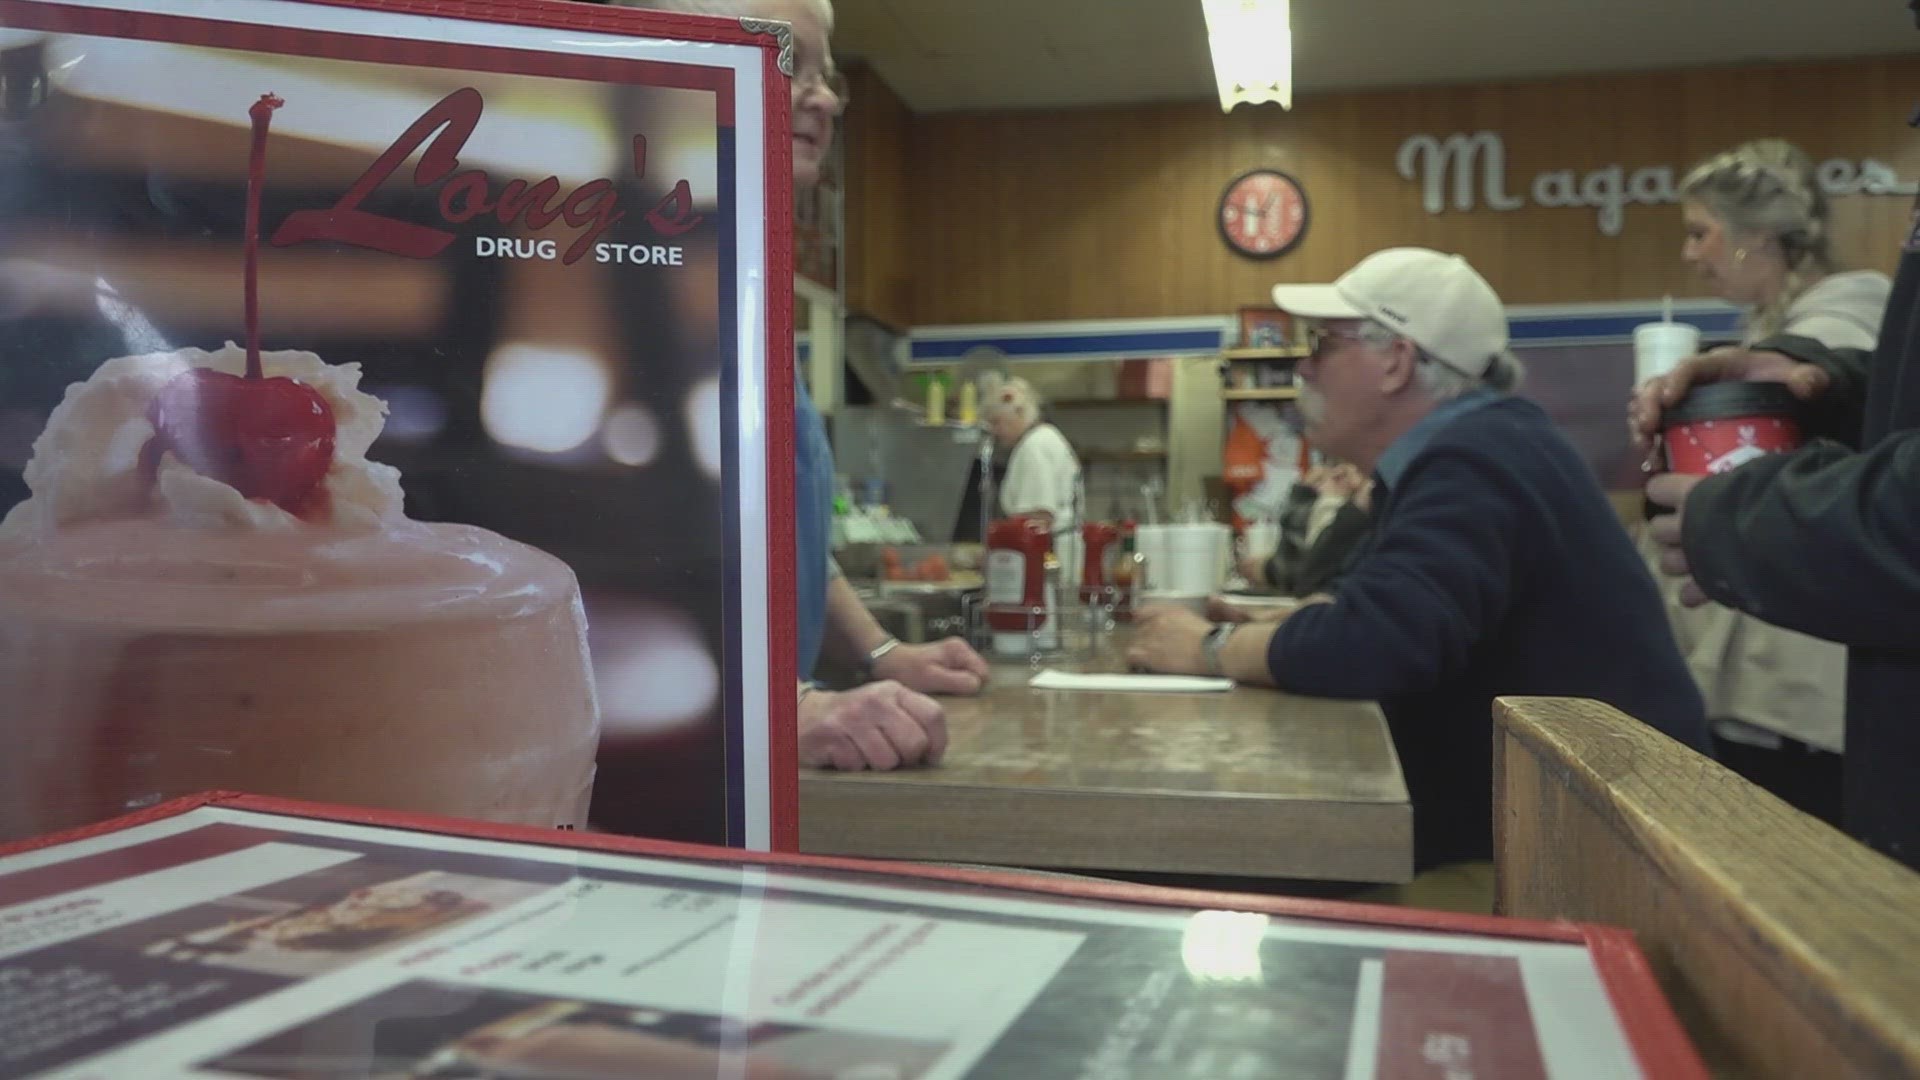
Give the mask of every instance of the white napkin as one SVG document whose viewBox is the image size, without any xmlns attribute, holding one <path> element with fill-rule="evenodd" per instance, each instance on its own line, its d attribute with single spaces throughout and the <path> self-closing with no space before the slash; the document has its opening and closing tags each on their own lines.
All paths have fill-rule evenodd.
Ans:
<svg viewBox="0 0 1920 1080">
<path fill-rule="evenodd" d="M 1030 687 L 1042 689 L 1123 692 L 1225 692 L 1234 686 L 1232 679 L 1182 675 L 1064 672 L 1049 668 L 1035 675 L 1029 682 Z"/>
</svg>

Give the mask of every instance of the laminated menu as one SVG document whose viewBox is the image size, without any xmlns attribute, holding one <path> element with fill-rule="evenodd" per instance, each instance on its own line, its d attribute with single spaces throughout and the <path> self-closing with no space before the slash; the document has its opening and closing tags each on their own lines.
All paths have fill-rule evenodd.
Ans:
<svg viewBox="0 0 1920 1080">
<path fill-rule="evenodd" d="M 0 1077 L 431 1078 L 767 1077 L 819 1080 L 1225 1078 L 1616 1080 L 1706 1076 L 1627 933 L 1610 929 L 1262 897 L 1143 888 L 1093 880 L 921 868 L 573 834 L 239 796 L 204 795 L 0 854 Z"/>
<path fill-rule="evenodd" d="M 213 787 L 568 830 L 596 826 L 765 849 L 794 843 L 793 701 L 792 684 L 792 378 L 788 92 L 793 50 L 784 25 L 529 0 L 467 5 L 420 0 L 8 0 L 0 5 L 0 746 L 0 841 L 81 825 Z"/>
</svg>

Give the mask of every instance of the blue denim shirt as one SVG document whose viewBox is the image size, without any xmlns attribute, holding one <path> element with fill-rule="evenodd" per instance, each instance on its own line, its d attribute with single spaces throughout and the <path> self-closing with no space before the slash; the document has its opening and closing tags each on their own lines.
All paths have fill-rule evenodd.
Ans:
<svg viewBox="0 0 1920 1080">
<path fill-rule="evenodd" d="M 810 678 L 823 643 L 831 541 L 831 526 L 835 468 L 825 426 L 809 397 L 803 376 L 795 379 L 795 425 L 796 479 L 795 490 L 796 564 L 794 579 L 797 621 L 797 672 L 802 680 Z"/>
<path fill-rule="evenodd" d="M 1504 395 L 1488 389 L 1473 389 L 1440 403 L 1393 442 L 1380 456 L 1375 465 L 1375 474 L 1386 489 L 1396 489 L 1407 466 L 1420 455 L 1437 434 L 1462 415 L 1500 400 Z"/>
</svg>

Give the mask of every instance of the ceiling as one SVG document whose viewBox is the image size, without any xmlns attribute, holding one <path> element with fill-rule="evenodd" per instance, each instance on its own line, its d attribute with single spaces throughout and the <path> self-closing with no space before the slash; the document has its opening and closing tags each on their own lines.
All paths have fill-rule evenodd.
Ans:
<svg viewBox="0 0 1920 1080">
<path fill-rule="evenodd" d="M 1901 0 L 1292 0 L 1297 93 L 1403 85 L 1493 81 L 1547 76 L 1920 51 L 1920 34 Z M 1216 98 L 1200 0 L 837 0 L 836 55 L 866 60 L 915 112 L 1060 107 Z"/>
</svg>

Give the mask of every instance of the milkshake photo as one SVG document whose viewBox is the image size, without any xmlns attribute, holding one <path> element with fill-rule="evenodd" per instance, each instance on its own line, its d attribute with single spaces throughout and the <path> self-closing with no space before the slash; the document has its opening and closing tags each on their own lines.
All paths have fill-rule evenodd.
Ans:
<svg viewBox="0 0 1920 1080">
<path fill-rule="evenodd" d="M 216 23 L 178 18 L 156 3 L 103 19 L 103 6 L 23 4 L 0 13 L 0 61 L 40 73 L 41 93 L 0 117 L 0 738 L 0 841 L 77 827 L 203 790 L 230 790 L 546 828 L 595 828 L 764 847 L 771 843 L 768 622 L 788 608 L 769 579 L 768 459 L 790 432 L 770 381 L 790 371 L 787 315 L 766 310 L 768 205 L 786 206 L 784 165 L 768 170 L 763 103 L 776 42 L 734 28 L 694 63 L 636 12 L 597 12 L 591 32 L 475 23 L 472 44 L 422 16 L 288 0 L 240 0 Z"/>
</svg>

